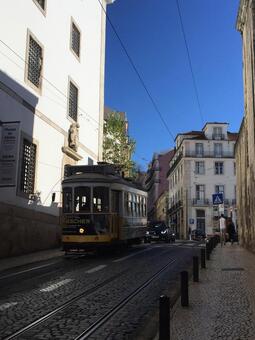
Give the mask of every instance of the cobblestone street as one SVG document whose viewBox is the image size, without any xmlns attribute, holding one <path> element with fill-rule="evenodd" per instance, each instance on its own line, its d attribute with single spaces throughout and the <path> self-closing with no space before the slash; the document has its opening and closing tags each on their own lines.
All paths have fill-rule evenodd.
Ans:
<svg viewBox="0 0 255 340">
<path fill-rule="evenodd" d="M 23 266 L 3 271 L 0 276 L 0 282 L 1 292 L 0 297 L 1 335 L 3 339 L 42 318 L 39 324 L 14 337 L 20 339 L 73 339 L 105 315 L 125 298 L 167 264 L 172 263 L 167 270 L 135 296 L 131 301 L 93 334 L 93 339 L 135 339 L 138 332 L 142 336 L 146 333 L 144 339 L 154 338 L 157 328 L 157 323 L 152 324 L 153 331 L 144 330 L 147 326 L 146 321 L 156 314 L 158 306 L 158 297 L 164 293 L 175 299 L 179 288 L 179 271 L 188 269 L 191 265 L 192 255 L 200 251 L 195 243 L 159 244 L 143 245 L 132 248 L 121 254 L 114 254 L 102 257 L 96 256 L 66 259 L 55 258 L 55 262 L 39 262 L 27 267 L 21 262 Z M 47 314 L 54 312 L 51 316 L 44 319 Z M 62 308 L 68 302 L 68 306 Z M 61 309 L 54 313 L 57 308 Z"/>
<path fill-rule="evenodd" d="M 218 245 L 211 255 L 211 260 L 207 262 L 207 269 L 201 271 L 200 279 L 199 283 L 189 282 L 190 304 L 189 308 L 182 308 L 179 301 L 176 302 L 171 320 L 171 340 L 209 340 L 221 339 L 238 340 L 249 340 L 255 339 L 255 255 L 235 244 L 232 246 L 228 244 L 222 247 Z"/>
</svg>

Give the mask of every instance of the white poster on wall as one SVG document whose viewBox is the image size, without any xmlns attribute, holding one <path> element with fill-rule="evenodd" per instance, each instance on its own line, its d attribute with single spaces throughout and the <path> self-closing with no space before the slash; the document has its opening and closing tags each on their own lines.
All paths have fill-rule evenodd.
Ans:
<svg viewBox="0 0 255 340">
<path fill-rule="evenodd" d="M 16 186 L 17 181 L 18 159 L 19 152 L 20 128 L 20 122 L 3 122 L 1 128 L 1 134 L 0 157 L 0 187 L 11 186 Z"/>
</svg>

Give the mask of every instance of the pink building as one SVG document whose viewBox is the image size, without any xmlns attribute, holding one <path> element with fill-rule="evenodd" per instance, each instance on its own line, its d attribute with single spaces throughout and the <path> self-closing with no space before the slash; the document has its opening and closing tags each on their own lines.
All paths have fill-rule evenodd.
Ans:
<svg viewBox="0 0 255 340">
<path fill-rule="evenodd" d="M 151 162 L 149 165 L 145 181 L 145 185 L 148 192 L 148 221 L 162 219 L 166 220 L 166 212 L 167 204 L 166 200 L 168 195 L 164 195 L 168 192 L 168 186 L 167 173 L 169 169 L 169 163 L 172 158 L 174 154 L 174 150 L 170 150 L 165 152 L 159 153 L 155 153 Z M 160 205 L 158 203 L 160 199 Z"/>
</svg>

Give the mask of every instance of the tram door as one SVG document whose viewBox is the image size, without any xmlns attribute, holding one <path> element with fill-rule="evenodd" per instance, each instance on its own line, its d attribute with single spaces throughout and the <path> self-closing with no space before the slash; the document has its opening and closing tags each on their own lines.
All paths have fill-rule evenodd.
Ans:
<svg viewBox="0 0 255 340">
<path fill-rule="evenodd" d="M 121 191 L 113 190 L 111 192 L 111 204 L 112 222 L 112 232 L 118 239 L 119 237 L 119 229 L 120 227 L 119 222 L 119 218 L 121 203 Z"/>
</svg>

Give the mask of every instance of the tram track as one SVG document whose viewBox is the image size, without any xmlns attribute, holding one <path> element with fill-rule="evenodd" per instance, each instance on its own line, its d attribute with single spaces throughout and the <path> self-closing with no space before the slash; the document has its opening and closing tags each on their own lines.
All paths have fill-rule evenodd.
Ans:
<svg viewBox="0 0 255 340">
<path fill-rule="evenodd" d="M 84 291 L 76 296 L 70 299 L 57 308 L 46 314 L 24 327 L 23 327 L 14 333 L 2 339 L 5 340 L 9 340 L 14 339 L 23 334 L 40 325 L 54 316 L 58 313 L 64 310 L 85 296 L 88 296 L 95 293 L 95 291 L 103 287 L 124 275 L 128 272 L 128 269 L 116 274 L 113 276 L 105 280 L 96 286 Z"/>
<path fill-rule="evenodd" d="M 123 308 L 127 305 L 129 301 L 133 299 L 168 269 L 169 266 L 176 262 L 176 259 L 171 259 L 159 270 L 151 276 L 134 290 L 124 298 L 120 301 L 96 321 L 89 326 L 81 333 L 73 339 L 79 340 L 86 339 L 90 337 L 94 333 L 107 323 L 119 310 Z M 34 331 L 37 327 L 41 326 L 44 322 L 49 321 L 55 316 L 66 309 L 71 306 L 76 302 L 83 298 L 93 294 L 98 290 L 103 287 L 124 275 L 129 271 L 127 269 L 105 280 L 96 286 L 85 291 L 79 294 L 66 302 L 57 308 L 37 319 L 33 321 L 29 324 L 21 328 L 13 334 L 8 335 L 2 339 L 4 340 L 19 339 L 19 336 L 23 336 L 23 338 L 26 338 L 26 334 L 29 334 L 29 331 Z"/>
<path fill-rule="evenodd" d="M 174 259 L 168 262 L 168 263 L 142 284 L 138 287 L 131 293 L 122 300 L 108 312 L 90 326 L 85 330 L 77 337 L 73 340 L 83 340 L 87 339 L 94 333 L 102 326 L 131 300 L 141 292 L 148 286 L 166 270 L 169 266 L 175 262 L 176 262 L 176 259 Z"/>
</svg>

